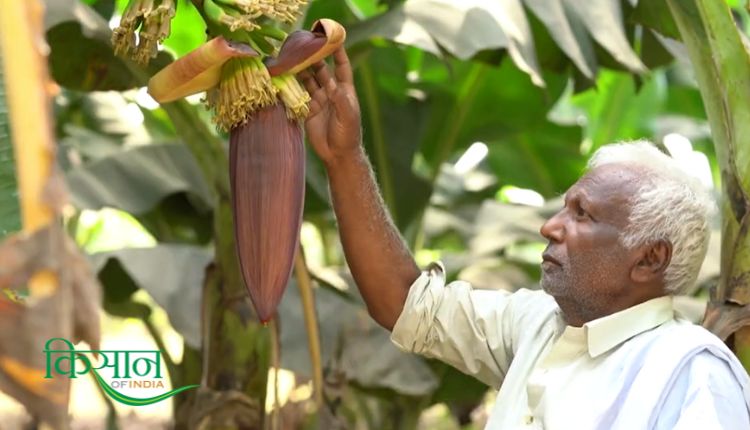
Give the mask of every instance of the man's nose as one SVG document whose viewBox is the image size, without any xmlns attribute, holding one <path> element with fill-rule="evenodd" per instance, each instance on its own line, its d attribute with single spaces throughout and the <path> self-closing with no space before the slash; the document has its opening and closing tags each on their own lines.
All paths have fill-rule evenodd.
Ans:
<svg viewBox="0 0 750 430">
<path fill-rule="evenodd" d="M 540 234 L 548 240 L 554 242 L 560 242 L 564 239 L 565 233 L 565 229 L 561 214 L 563 212 L 560 211 L 544 223 L 540 230 Z"/>
</svg>

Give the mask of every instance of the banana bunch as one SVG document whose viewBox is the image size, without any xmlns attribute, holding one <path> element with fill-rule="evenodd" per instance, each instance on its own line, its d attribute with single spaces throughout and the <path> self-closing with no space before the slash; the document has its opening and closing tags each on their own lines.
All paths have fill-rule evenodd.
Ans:
<svg viewBox="0 0 750 430">
<path fill-rule="evenodd" d="M 241 28 L 251 32 L 262 27 L 257 21 L 260 17 L 265 17 L 275 21 L 290 23 L 295 23 L 302 8 L 308 2 L 305 0 L 204 0 L 204 10 L 211 19 L 227 26 L 233 31 Z"/>
<path fill-rule="evenodd" d="M 203 11 L 209 22 L 209 31 L 218 35 L 185 56 L 175 61 L 152 77 L 149 82 L 149 94 L 163 104 L 204 90 L 215 123 L 230 134 L 229 170 L 237 251 L 244 282 L 261 322 L 268 322 L 273 316 L 290 277 L 298 246 L 305 190 L 305 155 L 301 122 L 308 114 L 310 97 L 293 75 L 331 54 L 342 45 L 345 39 L 345 29 L 333 20 L 323 19 L 316 22 L 310 31 L 299 30 L 288 35 L 271 24 L 271 20 L 293 22 L 304 4 L 304 0 L 203 0 Z"/>
<path fill-rule="evenodd" d="M 116 55 L 125 56 L 131 54 L 133 59 L 141 65 L 145 65 L 158 54 L 158 43 L 162 42 L 171 32 L 170 23 L 175 14 L 175 5 L 174 0 L 130 0 L 124 12 L 119 25 L 113 32 L 112 41 Z M 139 28 L 138 39 L 138 44 L 136 45 L 135 29 Z"/>
</svg>

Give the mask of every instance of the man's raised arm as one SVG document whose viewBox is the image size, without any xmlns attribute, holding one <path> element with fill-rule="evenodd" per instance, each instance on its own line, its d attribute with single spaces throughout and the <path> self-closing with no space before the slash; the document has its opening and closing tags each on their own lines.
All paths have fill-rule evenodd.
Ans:
<svg viewBox="0 0 750 430">
<path fill-rule="evenodd" d="M 409 287 L 420 275 L 420 271 L 390 218 L 380 195 L 361 141 L 360 110 L 354 87 L 352 71 L 345 51 L 341 48 L 334 54 L 335 70 L 332 76 L 324 62 L 317 63 L 311 70 L 300 75 L 311 97 L 310 113 L 306 122 L 307 136 L 313 148 L 325 164 L 328 173 L 334 210 L 338 221 L 341 238 L 347 262 L 372 317 L 381 325 L 391 331 L 402 310 Z"/>
</svg>

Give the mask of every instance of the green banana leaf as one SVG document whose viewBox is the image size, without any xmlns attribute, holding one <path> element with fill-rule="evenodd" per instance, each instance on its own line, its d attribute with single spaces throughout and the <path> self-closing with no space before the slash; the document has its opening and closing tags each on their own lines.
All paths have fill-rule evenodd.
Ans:
<svg viewBox="0 0 750 430">
<path fill-rule="evenodd" d="M 16 173 L 14 161 L 13 146 L 11 140 L 11 134 L 9 118 L 9 110 L 6 99 L 6 92 L 4 82 L 4 74 L 2 64 L 3 59 L 0 54 L 0 240 L 12 233 L 20 230 L 21 226 L 20 211 L 17 187 Z"/>
</svg>

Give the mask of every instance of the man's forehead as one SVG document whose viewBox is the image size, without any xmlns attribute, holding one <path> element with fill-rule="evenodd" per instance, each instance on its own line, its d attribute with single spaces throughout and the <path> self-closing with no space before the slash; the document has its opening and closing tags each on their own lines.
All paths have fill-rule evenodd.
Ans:
<svg viewBox="0 0 750 430">
<path fill-rule="evenodd" d="M 573 185 L 569 191 L 580 191 L 586 194 L 597 193 L 602 192 L 607 194 L 619 191 L 623 192 L 628 195 L 632 194 L 645 173 L 641 167 L 624 164 L 617 164 L 613 163 L 595 167 L 587 172 Z"/>
<path fill-rule="evenodd" d="M 592 169 L 582 176 L 567 192 L 564 197 L 568 199 L 572 197 L 579 197 L 595 205 L 615 210 L 621 210 L 627 208 L 632 197 L 637 190 L 642 176 L 645 172 L 637 167 L 624 164 L 606 164 Z"/>
</svg>

